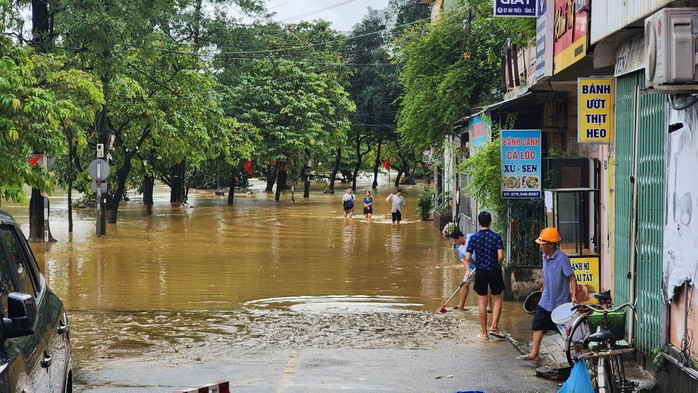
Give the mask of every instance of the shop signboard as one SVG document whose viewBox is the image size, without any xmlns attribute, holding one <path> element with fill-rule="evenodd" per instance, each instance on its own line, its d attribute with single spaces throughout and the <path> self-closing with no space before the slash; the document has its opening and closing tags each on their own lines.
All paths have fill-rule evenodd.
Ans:
<svg viewBox="0 0 698 393">
<path fill-rule="evenodd" d="M 554 74 L 559 73 L 585 56 L 587 49 L 588 7 L 588 0 L 556 0 L 553 11 L 554 15 L 553 53 L 554 59 Z"/>
<path fill-rule="evenodd" d="M 578 78 L 578 143 L 612 143 L 615 123 L 614 114 L 615 90 L 614 78 Z"/>
<path fill-rule="evenodd" d="M 592 294 L 600 292 L 599 263 L 599 256 L 581 256 L 579 257 L 569 257 L 573 270 L 574 270 L 577 283 L 577 300 L 582 303 L 594 303 L 595 301 Z"/>
<path fill-rule="evenodd" d="M 494 0 L 494 17 L 536 17 L 536 3 L 541 0 Z"/>
<path fill-rule="evenodd" d="M 469 140 L 470 144 L 471 154 L 475 154 L 480 147 L 489 141 L 489 125 L 487 121 L 481 116 L 473 117 L 469 126 L 469 134 L 470 132 Z"/>
<path fill-rule="evenodd" d="M 552 36 L 553 28 L 552 30 L 553 23 L 552 12 L 547 12 L 547 6 L 548 0 L 537 0 L 536 47 L 535 69 L 534 80 L 538 82 L 552 75 L 553 59 L 552 55 L 553 45 Z"/>
<path fill-rule="evenodd" d="M 542 197 L 541 172 L 541 130 L 501 130 L 501 170 L 502 182 L 501 193 L 503 199 L 530 199 Z"/>
</svg>

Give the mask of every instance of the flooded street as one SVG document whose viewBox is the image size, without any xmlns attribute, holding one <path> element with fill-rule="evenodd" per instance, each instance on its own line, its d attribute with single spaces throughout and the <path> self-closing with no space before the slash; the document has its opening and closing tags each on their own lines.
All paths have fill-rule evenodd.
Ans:
<svg viewBox="0 0 698 393">
<path fill-rule="evenodd" d="M 216 196 L 212 190 L 191 190 L 187 207 L 169 205 L 169 188 L 158 187 L 153 215 L 147 217 L 139 195 L 122 204 L 116 225 L 109 224 L 106 237 L 96 238 L 94 210 L 75 210 L 72 241 L 67 232 L 67 199 L 63 196 L 51 197 L 51 231 L 57 240 L 46 253 L 41 243 L 32 246 L 51 288 L 62 297 L 70 314 L 76 384 L 87 383 L 80 375 L 98 367 L 103 360 L 190 358 L 205 362 L 228 352 L 232 348 L 348 348 L 361 349 L 424 348 L 449 341 L 458 342 L 473 334 L 463 331 L 463 318 L 476 320 L 476 311 L 434 313 L 459 285 L 463 271 L 455 256 L 450 239 L 443 237 L 431 222 L 420 221 L 415 211 L 416 195 L 423 186 L 404 187 L 407 204 L 402 225 L 391 225 L 389 205 L 383 200 L 393 188 L 385 185 L 375 195 L 375 217 L 368 222 L 359 211 L 352 220 L 342 218 L 341 188 L 333 195 L 323 193 L 324 184 L 315 184 L 308 200 L 297 191 L 294 204 L 288 191 L 279 203 L 258 184 L 247 193 L 236 193 L 234 206 L 227 206 L 227 197 Z M 507 332 L 524 319 L 528 325 L 530 318 L 518 310 L 519 304 L 505 304 L 502 327 Z M 2 205 L 27 229 L 27 207 L 6 203 Z M 477 301 L 471 294 L 467 303 L 473 308 Z M 362 197 L 365 189 L 360 186 L 356 196 Z"/>
</svg>

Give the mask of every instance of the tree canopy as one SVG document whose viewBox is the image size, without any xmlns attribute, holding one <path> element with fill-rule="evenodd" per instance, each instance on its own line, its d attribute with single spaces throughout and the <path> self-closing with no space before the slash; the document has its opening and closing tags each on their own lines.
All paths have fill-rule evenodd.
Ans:
<svg viewBox="0 0 698 393">
<path fill-rule="evenodd" d="M 526 42 L 534 37 L 534 20 L 522 18 L 494 18 L 492 10 L 492 2 L 485 0 L 457 0 L 453 10 L 444 14 L 443 20 L 435 24 L 427 23 L 415 24 L 399 41 L 395 60 L 402 65 L 400 79 L 405 90 L 400 100 L 400 110 L 398 118 L 398 129 L 405 142 L 423 150 L 439 145 L 445 135 L 450 133 L 455 122 L 461 118 L 466 111 L 484 101 L 491 100 L 499 95 L 501 90 L 501 50 L 507 43 Z"/>
</svg>

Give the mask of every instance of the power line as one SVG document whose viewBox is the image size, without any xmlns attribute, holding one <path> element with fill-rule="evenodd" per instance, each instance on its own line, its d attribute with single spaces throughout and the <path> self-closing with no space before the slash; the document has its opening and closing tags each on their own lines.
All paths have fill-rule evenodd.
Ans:
<svg viewBox="0 0 698 393">
<path fill-rule="evenodd" d="M 268 9 L 266 10 L 271 10 L 275 8 L 277 8 L 284 5 L 297 1 L 298 0 L 288 0 L 290 1 L 283 2 L 274 6 L 266 8 Z"/>
<path fill-rule="evenodd" d="M 352 2 L 356 0 L 345 0 L 345 1 L 313 11 L 303 14 L 288 18 L 279 21 L 279 23 L 284 23 L 297 19 L 302 18 L 319 13 L 336 8 L 343 5 L 344 5 Z"/>
</svg>

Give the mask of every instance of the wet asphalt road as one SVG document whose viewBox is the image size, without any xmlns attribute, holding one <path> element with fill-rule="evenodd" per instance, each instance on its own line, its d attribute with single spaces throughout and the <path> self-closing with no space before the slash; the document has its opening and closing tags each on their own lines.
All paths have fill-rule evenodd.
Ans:
<svg viewBox="0 0 698 393">
<path fill-rule="evenodd" d="M 557 392 L 557 383 L 535 377 L 535 364 L 514 359 L 520 353 L 507 341 L 484 342 L 473 338 L 477 332 L 476 324 L 472 319 L 458 316 L 458 337 L 449 336 L 434 340 L 433 345 L 419 349 L 343 348 L 252 348 L 232 347 L 223 352 L 209 353 L 205 344 L 155 356 L 148 354 L 143 357 L 120 360 L 104 360 L 92 365 L 86 365 L 77 371 L 76 392 L 116 393 L 135 392 L 171 392 L 218 381 L 229 381 L 231 392 L 274 392 L 278 393 L 351 392 L 451 392 L 477 390 L 489 393 L 528 392 Z"/>
</svg>

